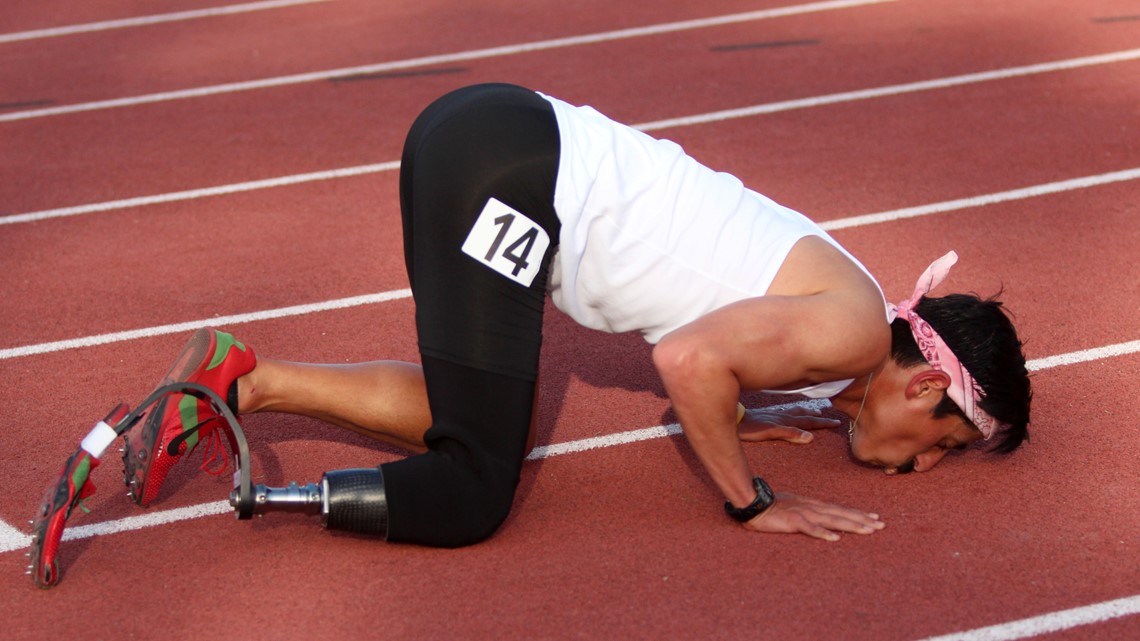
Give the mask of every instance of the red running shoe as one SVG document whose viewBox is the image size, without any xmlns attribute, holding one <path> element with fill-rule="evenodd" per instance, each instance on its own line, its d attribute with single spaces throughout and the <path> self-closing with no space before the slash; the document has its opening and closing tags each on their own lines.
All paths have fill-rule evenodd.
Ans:
<svg viewBox="0 0 1140 641">
<path fill-rule="evenodd" d="M 143 425 L 134 427 L 128 434 L 124 450 L 125 478 L 132 500 L 144 507 L 155 498 L 171 467 L 201 443 L 205 442 L 202 468 L 217 475 L 225 470 L 226 463 L 217 428 L 228 430 L 226 422 L 207 402 L 190 395 L 171 394 L 162 398 L 146 416 Z M 254 369 L 256 360 L 253 350 L 235 339 L 230 334 L 211 329 L 200 329 L 192 337 L 160 385 L 178 382 L 198 383 L 211 389 L 228 402 L 236 415 L 236 398 L 231 399 L 229 393 L 234 380 Z M 184 452 L 176 453 L 170 451 L 171 440 L 182 436 Z M 207 469 L 220 457 L 223 466 L 216 471 Z"/>
</svg>

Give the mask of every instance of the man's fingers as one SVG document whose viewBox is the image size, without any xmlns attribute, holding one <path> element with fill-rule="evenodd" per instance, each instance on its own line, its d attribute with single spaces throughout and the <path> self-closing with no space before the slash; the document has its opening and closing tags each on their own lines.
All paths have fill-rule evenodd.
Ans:
<svg viewBox="0 0 1140 641">
<path fill-rule="evenodd" d="M 825 540 L 831 542 L 837 541 L 841 538 L 839 534 L 828 529 L 805 520 L 800 529 L 801 533 L 806 534 L 814 538 Z"/>
<path fill-rule="evenodd" d="M 820 506 L 812 506 L 810 512 L 817 516 L 812 521 L 832 529 L 850 532 L 867 534 L 881 529 L 886 526 L 879 518 L 877 514 L 868 513 L 832 504 L 824 504 Z"/>
<path fill-rule="evenodd" d="M 794 405 L 782 411 L 787 414 L 797 416 L 822 416 L 822 411 L 816 408 L 798 405 Z"/>
<path fill-rule="evenodd" d="M 812 434 L 796 427 L 784 426 L 759 426 L 755 424 L 744 424 L 739 431 L 740 440 L 754 442 L 776 440 L 781 440 L 794 443 L 807 443 L 813 440 Z"/>
<path fill-rule="evenodd" d="M 804 408 L 792 408 L 786 411 L 778 412 L 759 410 L 750 410 L 743 419 L 743 423 L 750 423 L 777 426 L 788 426 L 811 430 L 835 428 L 843 424 L 840 420 L 821 416 L 817 411 Z"/>
<path fill-rule="evenodd" d="M 759 531 L 798 533 L 829 541 L 838 540 L 840 533 L 871 534 L 884 528 L 885 524 L 880 520 L 878 515 L 812 499 L 782 493 L 778 493 L 776 503 L 767 511 L 756 518 L 750 525 Z"/>
<path fill-rule="evenodd" d="M 844 423 L 840 420 L 825 417 L 807 416 L 796 417 L 789 421 L 792 425 L 805 429 L 825 429 L 837 427 Z"/>
<path fill-rule="evenodd" d="M 840 539 L 840 533 L 845 533 L 869 535 L 883 528 L 884 524 L 880 522 L 873 525 L 835 515 L 816 513 L 810 515 L 802 514 L 798 524 L 798 530 L 804 534 L 827 541 L 836 541 Z"/>
<path fill-rule="evenodd" d="M 815 517 L 811 519 L 813 523 L 833 531 L 863 534 L 870 534 L 884 527 L 883 522 L 867 519 L 861 512 L 856 515 L 817 513 Z"/>
<path fill-rule="evenodd" d="M 826 517 L 822 515 L 790 509 L 782 513 L 771 515 L 762 527 L 765 531 L 796 533 L 801 533 L 819 539 L 829 541 L 836 541 L 840 539 L 839 531 L 847 531 L 839 520 Z"/>
<path fill-rule="evenodd" d="M 787 417 L 794 417 L 798 419 L 802 419 L 803 423 L 809 425 L 818 425 L 833 426 L 843 421 L 833 418 L 825 417 L 820 409 L 816 408 L 800 406 L 793 406 L 779 413 Z"/>
<path fill-rule="evenodd" d="M 845 519 L 869 525 L 881 522 L 879 515 L 835 504 L 817 500 L 797 497 L 802 510 Z"/>
</svg>

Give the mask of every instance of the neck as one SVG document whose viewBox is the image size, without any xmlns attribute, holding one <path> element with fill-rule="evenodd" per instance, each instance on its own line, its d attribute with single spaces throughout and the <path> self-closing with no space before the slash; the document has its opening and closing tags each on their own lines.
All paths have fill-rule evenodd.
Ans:
<svg viewBox="0 0 1140 641">
<path fill-rule="evenodd" d="M 861 377 L 856 378 L 847 388 L 831 399 L 832 406 L 839 411 L 854 419 L 861 408 L 865 404 L 871 383 L 875 378 L 879 378 L 883 368 L 881 366 L 873 371 Z"/>
</svg>

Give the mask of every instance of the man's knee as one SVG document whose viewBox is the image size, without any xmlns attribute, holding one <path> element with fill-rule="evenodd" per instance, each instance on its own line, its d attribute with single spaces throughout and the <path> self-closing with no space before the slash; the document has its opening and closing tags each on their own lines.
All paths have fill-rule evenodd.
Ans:
<svg viewBox="0 0 1140 641">
<path fill-rule="evenodd" d="M 520 466 L 435 451 L 381 466 L 388 481 L 388 502 L 390 510 L 388 541 L 454 548 L 478 543 L 488 538 L 502 525 L 511 511 Z"/>
<path fill-rule="evenodd" d="M 481 542 L 493 535 L 508 517 L 514 499 L 514 485 L 507 486 L 500 483 L 465 487 L 461 500 L 464 509 L 457 511 L 455 520 L 441 528 L 442 539 L 439 545 L 443 547 L 461 547 Z"/>
</svg>

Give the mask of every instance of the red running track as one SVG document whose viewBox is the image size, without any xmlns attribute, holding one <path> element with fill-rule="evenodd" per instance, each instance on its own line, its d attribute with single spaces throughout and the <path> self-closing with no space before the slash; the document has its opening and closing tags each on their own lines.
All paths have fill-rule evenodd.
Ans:
<svg viewBox="0 0 1140 641">
<path fill-rule="evenodd" d="M 229 492 L 227 483 L 182 464 L 153 507 L 142 513 L 120 494 L 114 460 L 96 472 L 92 513 L 72 518 L 83 537 L 64 544 L 62 585 L 42 593 L 22 574 L 27 522 L 51 476 L 86 429 L 116 401 L 142 398 L 188 334 L 170 325 L 246 314 L 225 324 L 266 356 L 330 362 L 417 357 L 409 298 L 267 319 L 265 311 L 404 289 L 394 170 L 17 223 L 16 215 L 394 161 L 411 118 L 434 97 L 461 84 L 499 79 L 526 84 L 636 124 L 885 87 L 876 97 L 654 130 L 714 166 L 829 225 L 850 217 L 1140 169 L 1138 121 L 1140 22 L 1129 2 L 899 0 L 528 51 L 514 45 L 797 5 L 794 0 L 633 3 L 333 1 L 0 44 L 0 295 L 0 376 L 5 408 L 1 468 L 16 490 L 0 503 L 3 615 L 12 639 L 56 638 L 79 631 L 97 638 L 576 638 L 923 639 L 963 631 L 963 639 L 1019 638 L 987 627 L 1044 615 L 1028 634 L 1063 639 L 1133 639 L 1140 635 L 1140 600 L 1139 440 L 1131 381 L 1140 373 L 1138 174 L 1016 200 L 840 229 L 834 233 L 898 296 L 929 261 L 953 247 L 963 256 L 949 285 L 988 294 L 1003 288 L 1036 369 L 1033 443 L 1009 458 L 965 451 L 927 474 L 896 478 L 851 463 L 841 433 L 821 432 L 811 446 L 748 446 L 754 466 L 778 487 L 879 512 L 889 524 L 885 532 L 836 542 L 749 534 L 722 517 L 719 497 L 681 437 L 671 435 L 528 462 L 512 518 L 489 542 L 459 551 L 432 550 L 325 532 L 307 518 L 275 515 L 248 524 L 217 513 L 127 531 L 131 516 L 206 512 Z M 547 321 L 539 445 L 552 446 L 675 422 L 640 338 L 590 333 L 552 312 Z M 323 470 L 375 464 L 402 454 L 307 419 L 263 415 L 248 419 L 256 480 L 270 484 L 316 480 Z M 15 2 L 0 20 L 0 35 L 149 14 L 153 5 L 122 0 L 68 4 Z M 321 73 L 308 82 L 56 114 L 47 109 L 495 48 L 500 55 L 453 56 L 348 78 Z M 1116 53 L 1110 61 L 899 93 L 906 84 Z M 55 342 L 136 330 L 119 341 L 80 348 Z M 162 4 L 170 12 L 210 7 L 186 0 Z M 1084 350 L 1083 362 L 1065 365 L 1047 359 Z M 1071 609 L 1110 603 L 1110 614 Z M 754 394 L 750 406 L 781 402 Z"/>
</svg>

